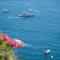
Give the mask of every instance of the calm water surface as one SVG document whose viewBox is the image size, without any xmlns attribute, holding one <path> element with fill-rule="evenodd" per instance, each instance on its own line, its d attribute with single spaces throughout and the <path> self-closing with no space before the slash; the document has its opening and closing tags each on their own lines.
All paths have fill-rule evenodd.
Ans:
<svg viewBox="0 0 60 60">
<path fill-rule="evenodd" d="M 26 43 L 30 45 L 30 47 L 26 47 L 22 49 L 14 49 L 15 52 L 17 56 L 17 58 L 21 58 L 20 57 L 24 59 L 25 60 L 60 60 L 60 0 L 0 0 L 0 32 L 3 32 L 9 34 L 9 36 L 13 37 L 11 38 L 16 38 L 20 39 Z M 19 17 L 21 18 L 18 17 L 19 13 L 23 12 L 26 11 L 27 11 L 34 14 L 35 16 L 33 17 L 27 18 L 23 18 Z M 51 56 L 52 55 L 55 57 L 52 59 L 50 59 L 50 56 L 47 56 L 47 57 L 43 55 L 43 50 L 47 49 L 48 48 L 52 50 Z M 3 13 L 2 10 L 4 9 L 8 9 L 9 11 L 9 13 Z"/>
</svg>

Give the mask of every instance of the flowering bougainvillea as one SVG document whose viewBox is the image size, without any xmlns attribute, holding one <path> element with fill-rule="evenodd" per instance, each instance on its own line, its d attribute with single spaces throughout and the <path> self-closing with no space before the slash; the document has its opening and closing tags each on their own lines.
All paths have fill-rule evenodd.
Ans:
<svg viewBox="0 0 60 60">
<path fill-rule="evenodd" d="M 8 46 L 16 48 L 23 48 L 24 47 L 24 43 L 20 40 L 18 39 L 14 39 L 14 40 L 6 34 L 2 34 L 0 31 L 0 44 L 3 45 L 5 44 L 5 46 Z"/>
<path fill-rule="evenodd" d="M 24 44 L 25 46 L 24 42 L 18 39 L 13 39 L 9 36 L 6 34 L 4 34 L 0 32 L 0 60 L 4 60 L 2 59 L 7 60 L 12 60 L 10 59 L 15 60 L 16 60 L 16 58 L 14 54 L 13 55 L 12 51 L 13 53 L 12 48 L 24 48 Z M 8 57 L 7 58 L 7 56 L 8 56 Z"/>
</svg>

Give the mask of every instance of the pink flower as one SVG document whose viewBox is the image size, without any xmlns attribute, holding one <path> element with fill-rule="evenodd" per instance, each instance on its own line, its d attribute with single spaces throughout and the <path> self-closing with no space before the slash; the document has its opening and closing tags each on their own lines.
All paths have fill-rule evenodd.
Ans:
<svg viewBox="0 0 60 60">
<path fill-rule="evenodd" d="M 13 40 L 7 35 L 4 35 L 4 41 L 10 44 L 11 46 L 13 44 Z"/>
<path fill-rule="evenodd" d="M 20 40 L 16 39 L 14 39 L 13 47 L 16 48 L 23 48 L 24 47 L 24 43 Z"/>
</svg>

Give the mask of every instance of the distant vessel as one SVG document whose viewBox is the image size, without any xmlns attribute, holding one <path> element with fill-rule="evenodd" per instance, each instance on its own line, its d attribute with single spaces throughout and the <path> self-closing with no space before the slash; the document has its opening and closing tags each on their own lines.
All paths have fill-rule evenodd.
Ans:
<svg viewBox="0 0 60 60">
<path fill-rule="evenodd" d="M 30 13 L 25 12 L 20 14 L 19 13 L 19 17 L 30 17 L 34 16 L 34 15 Z"/>
<path fill-rule="evenodd" d="M 44 54 L 47 55 L 52 51 L 49 49 L 48 49 L 44 51 Z"/>
<path fill-rule="evenodd" d="M 9 12 L 8 9 L 3 9 L 2 12 L 4 13 L 8 13 Z"/>
</svg>

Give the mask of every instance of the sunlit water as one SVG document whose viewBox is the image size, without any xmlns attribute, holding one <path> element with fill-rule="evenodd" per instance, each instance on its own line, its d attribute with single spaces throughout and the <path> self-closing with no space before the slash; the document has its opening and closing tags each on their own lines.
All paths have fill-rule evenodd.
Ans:
<svg viewBox="0 0 60 60">
<path fill-rule="evenodd" d="M 21 57 L 22 58 L 25 60 L 56 60 L 60 60 L 60 0 L 0 0 L 0 31 L 8 34 L 13 38 L 15 38 L 20 39 L 26 43 L 26 47 L 22 49 L 14 49 L 15 53 L 17 57 L 17 59 Z M 26 18 L 18 17 L 18 15 L 22 12 L 23 12 L 26 11 L 34 14 L 34 17 Z M 49 56 L 44 56 L 43 52 L 45 49 L 49 49 L 47 48 L 51 49 L 52 52 L 51 53 Z M 3 13 L 2 10 L 4 9 L 8 9 L 10 11 L 7 13 Z M 50 55 L 52 55 L 55 57 L 52 59 L 50 58 Z"/>
</svg>

